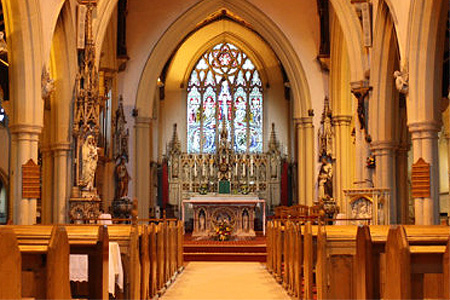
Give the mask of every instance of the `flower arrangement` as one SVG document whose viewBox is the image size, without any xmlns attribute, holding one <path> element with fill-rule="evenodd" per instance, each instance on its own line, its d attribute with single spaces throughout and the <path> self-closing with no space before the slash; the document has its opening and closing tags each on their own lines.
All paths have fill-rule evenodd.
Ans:
<svg viewBox="0 0 450 300">
<path fill-rule="evenodd" d="M 220 222 L 222 223 L 219 223 L 215 230 L 215 233 L 217 240 L 222 241 L 226 241 L 230 239 L 231 235 L 231 233 L 233 229 L 231 225 L 225 222 Z"/>
</svg>

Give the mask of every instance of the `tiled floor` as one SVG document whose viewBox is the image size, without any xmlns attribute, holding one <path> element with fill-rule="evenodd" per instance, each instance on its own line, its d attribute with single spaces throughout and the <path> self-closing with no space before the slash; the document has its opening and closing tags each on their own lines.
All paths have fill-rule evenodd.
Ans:
<svg viewBox="0 0 450 300">
<path fill-rule="evenodd" d="M 291 299 L 283 288 L 274 279 L 267 271 L 264 264 L 253 262 L 190 262 L 187 266 L 184 271 L 170 287 L 162 297 L 161 300 L 173 300 L 206 299 L 210 300 L 217 299 L 248 299 L 275 300 L 282 299 L 289 300 Z"/>
</svg>

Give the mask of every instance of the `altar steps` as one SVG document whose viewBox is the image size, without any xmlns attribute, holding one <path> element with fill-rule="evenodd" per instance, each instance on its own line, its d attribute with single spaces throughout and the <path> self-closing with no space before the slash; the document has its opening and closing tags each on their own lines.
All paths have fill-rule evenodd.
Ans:
<svg viewBox="0 0 450 300">
<path fill-rule="evenodd" d="M 184 247 L 184 261 L 224 261 L 247 262 L 266 262 L 266 244 L 264 238 L 260 237 L 252 241 L 217 242 L 213 241 L 199 241 L 185 240 Z"/>
</svg>

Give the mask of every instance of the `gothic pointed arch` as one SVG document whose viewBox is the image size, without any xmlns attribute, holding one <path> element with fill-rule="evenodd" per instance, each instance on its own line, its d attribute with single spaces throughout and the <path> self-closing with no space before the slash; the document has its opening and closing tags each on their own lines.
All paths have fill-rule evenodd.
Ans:
<svg viewBox="0 0 450 300">
<path fill-rule="evenodd" d="M 158 42 L 150 54 L 140 78 L 138 90 L 136 97 L 136 106 L 141 116 L 148 116 L 152 110 L 157 81 L 158 76 L 163 68 L 165 63 L 169 58 L 176 45 L 180 43 L 186 35 L 195 30 L 195 25 L 203 21 L 205 17 L 223 9 L 227 9 L 251 23 L 255 31 L 259 33 L 272 48 L 285 68 L 291 84 L 292 93 L 294 101 L 295 117 L 307 116 L 307 112 L 311 107 L 310 93 L 305 73 L 302 67 L 301 63 L 290 42 L 281 30 L 270 18 L 249 2 L 232 0 L 230 1 L 215 0 L 200 2 L 187 11 L 172 24 Z"/>
</svg>

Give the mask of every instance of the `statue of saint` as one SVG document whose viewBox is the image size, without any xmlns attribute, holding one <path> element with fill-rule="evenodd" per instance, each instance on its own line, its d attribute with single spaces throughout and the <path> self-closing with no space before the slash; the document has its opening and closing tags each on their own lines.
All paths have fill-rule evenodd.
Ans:
<svg viewBox="0 0 450 300">
<path fill-rule="evenodd" d="M 323 156 L 321 160 L 322 164 L 319 172 L 318 179 L 318 195 L 320 200 L 325 199 L 329 199 L 333 198 L 333 186 L 332 182 L 333 174 L 333 168 L 331 163 L 329 159 L 325 156 Z"/>
<path fill-rule="evenodd" d="M 249 230 L 249 216 L 247 211 L 244 211 L 242 218 L 242 223 L 243 221 L 242 227 L 245 232 Z"/>
<path fill-rule="evenodd" d="M 116 166 L 115 171 L 116 192 L 115 195 L 116 199 L 120 199 L 128 196 L 128 185 L 130 178 L 125 162 L 125 158 L 121 156 L 119 164 Z"/>
<path fill-rule="evenodd" d="M 92 135 L 88 135 L 82 147 L 82 165 L 81 178 L 81 182 L 84 187 L 84 190 L 91 191 L 94 189 L 94 182 L 98 159 L 98 153 L 95 139 Z"/>
</svg>

